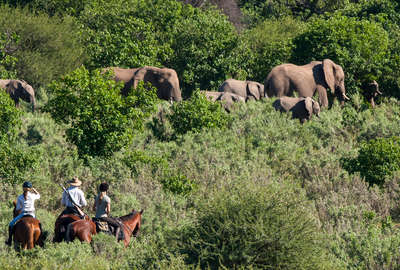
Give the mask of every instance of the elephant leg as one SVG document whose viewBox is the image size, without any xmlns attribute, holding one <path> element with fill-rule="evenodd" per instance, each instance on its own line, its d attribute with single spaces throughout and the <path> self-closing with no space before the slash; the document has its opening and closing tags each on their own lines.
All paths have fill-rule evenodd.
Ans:
<svg viewBox="0 0 400 270">
<path fill-rule="evenodd" d="M 328 103 L 327 91 L 324 87 L 320 86 L 317 86 L 317 89 L 319 97 L 319 102 L 322 108 L 323 107 L 328 107 L 329 104 Z"/>
</svg>

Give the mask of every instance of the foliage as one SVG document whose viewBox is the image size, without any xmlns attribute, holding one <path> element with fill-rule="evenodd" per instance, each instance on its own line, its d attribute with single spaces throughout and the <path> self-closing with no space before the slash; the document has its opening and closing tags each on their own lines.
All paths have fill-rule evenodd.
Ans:
<svg viewBox="0 0 400 270">
<path fill-rule="evenodd" d="M 89 3 L 78 19 L 85 27 L 86 36 L 85 43 L 86 52 L 88 56 L 86 65 L 91 68 L 115 66 L 127 67 L 156 66 L 160 66 L 160 56 L 168 49 L 168 45 L 163 46 L 157 38 L 153 24 L 135 16 L 136 5 L 132 3 L 122 9 L 115 2 L 103 1 L 99 3 L 95 2 Z"/>
<path fill-rule="evenodd" d="M 338 9 L 346 7 L 350 2 L 360 2 L 356 0 L 287 0 L 238 0 L 239 4 L 244 14 L 246 22 L 251 25 L 254 25 L 266 19 L 276 18 L 277 19 L 281 17 L 290 16 L 298 17 L 305 20 L 313 15 L 322 14 L 326 12 L 334 11 Z"/>
<path fill-rule="evenodd" d="M 348 171 L 352 173 L 356 172 L 360 172 L 360 175 L 371 185 L 376 184 L 381 186 L 385 183 L 385 178 L 392 175 L 394 171 L 400 170 L 400 138 L 395 136 L 388 138 L 379 138 L 370 140 L 361 144 L 358 155 L 355 159 L 346 160 L 345 166 Z"/>
<path fill-rule="evenodd" d="M 9 33 L 5 32 L 7 33 L 0 33 L 0 78 L 16 78 L 16 66 L 17 59 L 14 55 L 13 57 L 14 50 L 15 50 L 18 43 L 18 37 L 15 33 L 13 34 Z"/>
<path fill-rule="evenodd" d="M 102 76 L 99 71 L 90 72 L 83 67 L 64 77 L 60 82 L 55 82 L 49 87 L 54 96 L 49 102 L 46 110 L 51 113 L 54 119 L 59 122 L 68 123 L 72 126 L 67 129 L 66 134 L 69 141 L 77 145 L 79 156 L 86 159 L 89 156 L 97 156 L 110 157 L 114 152 L 119 150 L 130 143 L 133 131 L 142 129 L 144 119 L 154 110 L 154 105 L 157 99 L 155 89 L 148 90 L 141 85 L 135 90 L 130 92 L 127 97 L 123 97 L 120 93 L 123 85 L 119 84 L 112 80 L 107 79 L 107 76 Z"/>
<path fill-rule="evenodd" d="M 183 96 L 189 96 L 195 88 L 206 89 L 216 88 L 227 78 L 234 75 L 239 64 L 237 59 L 231 55 L 233 50 L 238 45 L 238 38 L 234 28 L 225 17 L 220 14 L 217 10 L 210 9 L 202 12 L 196 10 L 193 15 L 180 21 L 174 30 L 174 38 L 171 46 L 174 51 L 174 54 L 171 60 L 171 67 L 177 71 L 183 90 Z"/>
<path fill-rule="evenodd" d="M 18 130 L 21 124 L 21 111 L 17 109 L 8 94 L 0 90 L 0 168 L 0 180 L 4 182 L 13 184 L 22 182 L 25 178 L 26 171 L 35 166 L 36 157 L 33 151 L 19 146 L 16 142 Z"/>
<path fill-rule="evenodd" d="M 161 181 L 164 190 L 171 192 L 174 194 L 185 196 L 189 195 L 190 193 L 196 189 L 196 185 L 192 180 L 188 179 L 185 175 L 181 174 L 177 173 L 179 174 L 166 175 Z"/>
<path fill-rule="evenodd" d="M 378 23 L 341 16 L 337 15 L 328 19 L 319 18 L 312 21 L 306 31 L 294 39 L 295 48 L 293 52 L 292 62 L 298 64 L 305 64 L 313 60 L 321 61 L 327 57 L 342 66 L 346 76 L 345 81 L 348 92 L 355 93 L 362 83 L 369 78 L 380 78 L 384 70 L 387 59 L 389 41 L 387 32 Z"/>
<path fill-rule="evenodd" d="M 82 62 L 83 56 L 83 52 L 80 40 L 80 36 L 78 27 L 71 17 L 62 18 L 54 17 L 50 18 L 46 15 L 36 15 L 31 13 L 26 9 L 12 8 L 8 6 L 0 6 L 0 12 L 8 15 L 0 17 L 0 33 L 9 33 L 19 37 L 18 42 L 12 55 L 17 59 L 15 70 L 19 79 L 23 79 L 35 87 L 49 83 L 51 80 L 56 79 L 79 66 Z"/>
<path fill-rule="evenodd" d="M 299 21 L 289 17 L 279 19 L 274 19 L 266 20 L 255 27 L 241 34 L 239 47 L 235 49 L 235 54 L 240 60 L 240 68 L 246 72 L 246 78 L 241 78 L 263 82 L 270 70 L 277 65 L 288 62 L 292 54 L 293 47 L 292 39 L 301 33 L 305 29 L 305 25 Z"/>
<path fill-rule="evenodd" d="M 187 228 L 179 240 L 182 244 L 182 251 L 188 254 L 191 263 L 199 262 L 202 268 L 208 267 L 212 269 L 225 268 L 233 269 L 246 268 L 269 269 L 322 269 L 326 268 L 323 243 L 318 234 L 318 228 L 312 216 L 312 209 L 303 194 L 297 193 L 296 188 L 286 184 L 273 184 L 253 186 L 243 183 L 238 186 L 233 187 L 229 190 L 218 191 L 210 201 L 203 201 L 198 207 L 197 222 Z"/>
<path fill-rule="evenodd" d="M 2 0 L 0 2 L 5 3 L 11 6 L 16 7 L 27 7 L 34 12 L 40 12 L 38 13 L 44 12 L 51 16 L 57 15 L 61 15 L 61 16 L 66 14 L 71 15 L 78 15 L 83 9 L 85 5 L 84 4 L 88 1 L 80 0 L 10 0 Z"/>
<path fill-rule="evenodd" d="M 10 97 L 5 91 L 1 90 L 0 93 L 0 109 L 1 107 L 0 114 L 0 137 L 5 137 L 11 140 L 15 138 L 18 129 L 21 124 L 21 118 L 22 112 L 16 108 L 13 101 Z"/>
<path fill-rule="evenodd" d="M 230 117 L 218 103 L 208 100 L 200 91 L 196 91 L 189 100 L 173 104 L 171 114 L 167 116 L 176 134 L 184 134 L 190 131 L 199 132 L 203 129 L 216 128 L 226 128 L 229 124 L 231 120 Z"/>
</svg>

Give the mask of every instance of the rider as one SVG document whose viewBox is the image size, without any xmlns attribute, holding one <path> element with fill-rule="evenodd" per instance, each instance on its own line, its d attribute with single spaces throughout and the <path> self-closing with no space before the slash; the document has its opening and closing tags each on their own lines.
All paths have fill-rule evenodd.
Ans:
<svg viewBox="0 0 400 270">
<path fill-rule="evenodd" d="M 114 227 L 115 234 L 117 239 L 119 234 L 120 228 L 120 223 L 119 223 L 113 218 L 109 217 L 110 211 L 110 204 L 111 200 L 110 199 L 107 195 L 107 193 L 109 186 L 106 182 L 104 182 L 99 185 L 99 193 L 96 197 L 94 202 L 93 209 L 96 213 L 95 218 L 99 220 L 107 222 L 110 226 Z"/>
<path fill-rule="evenodd" d="M 23 192 L 24 193 L 19 196 L 18 196 L 16 205 L 15 210 L 19 213 L 9 224 L 9 237 L 7 241 L 6 240 L 6 244 L 10 246 L 12 242 L 13 227 L 17 222 L 20 219 L 24 216 L 29 215 L 35 218 L 35 212 L 34 201 L 40 198 L 40 195 L 35 188 L 34 189 L 31 182 L 24 182 L 23 185 Z"/>
<path fill-rule="evenodd" d="M 60 215 L 61 216 L 65 214 L 73 214 L 79 216 L 81 216 L 81 214 L 74 204 L 74 203 L 80 208 L 81 208 L 87 205 L 87 204 L 83 191 L 78 187 L 80 187 L 82 183 L 78 178 L 79 177 L 73 177 L 72 179 L 67 182 L 71 185 L 67 189 L 68 193 L 65 191 L 63 192 L 61 201 L 62 205 L 66 207 Z M 71 197 L 73 201 L 72 203 L 70 197 Z"/>
</svg>

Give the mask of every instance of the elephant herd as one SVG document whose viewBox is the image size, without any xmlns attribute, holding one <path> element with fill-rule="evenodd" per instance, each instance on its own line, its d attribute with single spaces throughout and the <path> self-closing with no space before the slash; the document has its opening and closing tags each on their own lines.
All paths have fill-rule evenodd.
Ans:
<svg viewBox="0 0 400 270">
<path fill-rule="evenodd" d="M 321 61 L 314 61 L 302 66 L 291 64 L 282 64 L 275 67 L 270 71 L 263 84 L 252 81 L 244 81 L 229 79 L 223 82 L 217 91 L 201 91 L 209 100 L 220 101 L 223 107 L 229 112 L 234 103 L 243 102 L 276 96 L 278 99 L 272 104 L 275 109 L 282 112 L 291 112 L 293 117 L 298 119 L 302 122 L 311 119 L 313 114 L 318 116 L 321 108 L 328 107 L 328 87 L 341 104 L 350 99 L 346 94 L 344 79 L 344 72 L 341 66 L 328 59 Z M 115 81 L 121 81 L 125 84 L 120 94 L 127 95 L 130 90 L 137 87 L 139 81 L 150 82 L 157 90 L 157 97 L 172 102 L 182 100 L 178 77 L 175 70 L 168 68 L 161 68 L 149 66 L 127 69 L 117 67 L 108 67 L 101 70 L 102 75 L 109 72 Z M 19 99 L 32 103 L 32 111 L 35 111 L 35 92 L 29 84 L 22 80 L 0 80 L 0 88 L 4 88 L 14 101 L 16 106 L 19 106 Z M 381 93 L 377 81 L 362 86 L 367 90 L 365 97 L 374 107 L 374 98 Z M 318 92 L 319 103 L 311 98 Z M 298 97 L 293 97 L 295 92 Z"/>
</svg>

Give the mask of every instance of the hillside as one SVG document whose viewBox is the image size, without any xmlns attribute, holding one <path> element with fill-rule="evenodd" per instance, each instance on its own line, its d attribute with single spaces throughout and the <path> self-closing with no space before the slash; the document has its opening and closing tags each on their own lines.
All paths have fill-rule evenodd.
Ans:
<svg viewBox="0 0 400 270">
<path fill-rule="evenodd" d="M 394 1 L 351 1 L 346 5 L 333 1 L 248 1 L 238 1 L 235 10 L 241 14 L 241 32 L 217 9 L 195 2 L 166 0 L 88 1 L 34 1 L 3 1 L 0 8 L 16 19 L 0 18 L 0 73 L 3 78 L 18 78 L 28 81 L 36 91 L 36 110 L 33 114 L 29 103 L 23 102 L 21 108 L 16 108 L 6 92 L 0 94 L 0 210 L 0 224 L 4 231 L 0 238 L 0 269 L 6 269 L 299 269 L 399 269 L 400 177 L 400 121 L 399 82 L 400 60 L 398 3 Z M 320 115 L 303 124 L 286 114 L 275 111 L 272 105 L 276 97 L 235 104 L 231 114 L 199 95 L 197 89 L 215 90 L 227 78 L 255 80 L 262 83 L 273 67 L 288 62 L 300 65 L 327 58 L 342 66 L 345 73 L 346 92 L 351 99 L 341 106 L 329 90 L 329 108 L 324 108 Z M 63 183 L 77 175 L 89 204 L 84 210 L 91 216 L 98 185 L 105 181 L 110 184 L 111 212 L 113 216 L 123 216 L 133 209 L 144 210 L 140 234 L 125 248 L 112 237 L 104 234 L 95 235 L 92 243 L 52 243 L 55 219 L 63 209 L 60 204 Z M 12 201 L 21 194 L 23 181 L 31 181 L 42 197 L 35 203 L 37 217 L 49 235 L 44 247 L 19 253 L 5 245 L 7 227 L 12 217 Z M 99 72 L 101 68 L 116 66 L 133 68 L 147 65 L 173 68 L 178 75 L 183 101 L 171 103 L 157 98 L 156 89 L 140 84 L 137 91 L 131 91 L 124 97 L 119 94 L 123 87 Z M 377 106 L 373 109 L 364 97 L 366 83 L 377 80 L 384 94 L 376 99 Z"/>
</svg>

